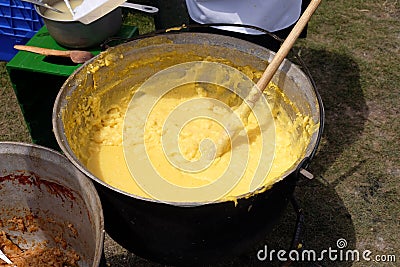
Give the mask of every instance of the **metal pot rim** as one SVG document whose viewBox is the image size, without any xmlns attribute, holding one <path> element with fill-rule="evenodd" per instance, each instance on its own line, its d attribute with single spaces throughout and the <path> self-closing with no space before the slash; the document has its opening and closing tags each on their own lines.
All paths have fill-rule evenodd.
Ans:
<svg viewBox="0 0 400 267">
<path fill-rule="evenodd" d="M 25 151 L 29 149 L 32 154 L 31 156 L 55 163 L 56 164 L 58 160 L 66 164 L 71 164 L 75 165 L 64 155 L 57 151 L 46 147 L 34 144 L 21 142 L 5 141 L 0 141 L 0 153 L 11 153 L 17 155 L 23 155 Z M 100 198 L 94 185 L 90 179 L 89 179 L 83 174 L 75 177 L 82 186 L 94 199 L 95 205 L 99 207 L 100 212 L 95 214 L 98 218 L 99 228 L 98 239 L 96 245 L 95 257 L 93 260 L 93 266 L 99 266 L 101 259 L 102 252 L 103 252 L 105 230 L 103 210 L 101 203 Z M 96 249 L 100 248 L 100 250 Z"/>
<path fill-rule="evenodd" d="M 68 144 L 68 141 L 64 133 L 64 128 L 60 114 L 61 110 L 60 104 L 65 95 L 65 89 L 67 84 L 73 79 L 75 74 L 77 73 L 87 65 L 97 60 L 102 55 L 98 55 L 86 62 L 72 73 L 64 83 L 56 98 L 53 110 L 52 122 L 53 124 L 53 131 L 58 143 L 68 159 L 80 170 L 86 175 L 96 182 L 110 189 L 126 196 L 145 201 L 181 207 L 193 207 L 228 202 L 232 200 L 221 199 L 216 201 L 200 202 L 182 202 L 162 201 L 143 197 L 128 193 L 112 186 L 106 183 L 92 174 L 76 157 Z M 281 181 L 294 172 L 298 176 L 298 170 L 308 164 L 314 155 L 319 145 L 324 123 L 324 110 L 321 98 L 313 80 L 309 73 L 305 73 L 296 65 L 294 64 L 291 66 L 304 75 L 310 81 L 319 106 L 319 127 L 317 137 L 314 141 L 314 145 L 312 151 L 308 151 L 304 157 L 305 158 L 299 159 L 298 165 L 286 171 L 272 186 L 267 188 L 265 185 L 252 192 L 249 192 L 235 197 L 236 201 L 240 201 L 242 199 L 247 199 L 260 193 L 267 192 L 273 188 L 275 184 Z M 268 49 L 246 41 L 232 37 L 207 33 L 180 32 L 178 33 L 166 33 L 159 36 L 151 36 L 145 38 L 150 38 L 164 36 L 169 37 L 179 34 L 185 36 L 185 35 L 216 36 L 221 38 L 232 39 L 240 43 L 248 43 L 270 53 L 275 54 L 273 51 L 268 50 Z M 136 40 L 119 45 L 118 46 L 128 45 Z M 284 61 L 289 62 L 285 58 Z"/>
</svg>

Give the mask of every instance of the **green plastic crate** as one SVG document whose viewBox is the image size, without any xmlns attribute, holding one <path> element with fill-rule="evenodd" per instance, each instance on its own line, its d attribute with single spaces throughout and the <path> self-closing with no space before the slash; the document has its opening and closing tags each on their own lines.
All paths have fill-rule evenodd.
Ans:
<svg viewBox="0 0 400 267">
<path fill-rule="evenodd" d="M 19 51 L 6 66 L 9 75 L 26 123 L 34 143 L 55 149 L 60 150 L 52 130 L 52 111 L 55 99 L 60 89 L 65 81 L 81 64 L 74 64 L 69 58 L 49 57 L 29 52 Z M 28 45 L 60 50 L 67 50 L 58 45 L 49 34 L 46 27 L 44 26 L 26 43 Z M 122 37 L 131 37 L 139 33 L 136 27 L 123 25 L 118 35 Z M 98 49 L 92 49 L 91 52 L 96 55 L 101 51 Z"/>
</svg>

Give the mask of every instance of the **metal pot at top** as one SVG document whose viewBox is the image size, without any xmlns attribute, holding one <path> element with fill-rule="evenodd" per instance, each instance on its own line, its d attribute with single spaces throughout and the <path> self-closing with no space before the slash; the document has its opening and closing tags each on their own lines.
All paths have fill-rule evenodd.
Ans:
<svg viewBox="0 0 400 267">
<path fill-rule="evenodd" d="M 78 21 L 74 21 L 66 19 L 55 19 L 45 15 L 47 8 L 35 5 L 35 9 L 42 18 L 49 33 L 58 44 L 67 48 L 80 49 L 95 47 L 100 44 L 108 38 L 118 33 L 122 24 L 122 12 L 121 8 L 117 8 L 106 15 L 89 24 L 84 24 Z M 55 3 L 60 2 L 60 0 L 46 0 L 45 3 L 52 5 Z"/>
</svg>

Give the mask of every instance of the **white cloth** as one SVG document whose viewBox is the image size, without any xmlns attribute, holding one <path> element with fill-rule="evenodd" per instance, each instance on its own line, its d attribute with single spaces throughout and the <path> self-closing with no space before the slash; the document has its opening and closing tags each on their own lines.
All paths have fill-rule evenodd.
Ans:
<svg viewBox="0 0 400 267">
<path fill-rule="evenodd" d="M 246 24 L 256 26 L 264 29 L 268 31 L 273 32 L 286 28 L 296 22 L 300 16 L 301 12 L 301 6 L 302 0 L 186 0 L 188 11 L 191 18 L 198 23 L 202 24 L 211 23 L 223 23 Z M 240 27 L 217 27 L 221 29 L 249 34 L 262 34 L 262 32 L 252 29 Z"/>
</svg>

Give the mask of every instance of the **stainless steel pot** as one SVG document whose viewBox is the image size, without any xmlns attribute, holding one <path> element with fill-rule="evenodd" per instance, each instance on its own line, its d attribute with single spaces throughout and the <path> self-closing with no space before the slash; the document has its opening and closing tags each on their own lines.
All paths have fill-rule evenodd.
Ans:
<svg viewBox="0 0 400 267">
<path fill-rule="evenodd" d="M 73 249 L 80 257 L 79 266 L 90 266 L 95 267 L 99 266 L 103 251 L 104 227 L 102 208 L 99 197 L 91 181 L 74 166 L 66 157 L 55 151 L 37 145 L 11 142 L 0 142 L 0 218 L 1 222 L 0 229 L 10 235 L 13 242 L 22 249 L 28 249 L 44 241 L 48 242 L 47 246 L 68 250 Z M 35 223 L 31 224 L 37 229 L 24 231 L 12 230 L 9 219 L 21 218 L 28 229 L 27 216 L 33 216 Z"/>
<path fill-rule="evenodd" d="M 35 6 L 35 9 L 42 18 L 49 33 L 57 43 L 67 48 L 81 49 L 93 47 L 98 45 L 108 38 L 118 33 L 122 24 L 122 12 L 121 8 L 117 8 L 99 19 L 91 23 L 86 25 L 80 22 L 68 20 L 55 20 L 45 16 L 44 14 L 46 9 L 45 7 Z M 47 0 L 43 2 L 51 5 L 61 0 Z"/>
<path fill-rule="evenodd" d="M 237 65 L 248 65 L 260 70 L 265 69 L 266 62 L 271 60 L 274 52 L 251 43 L 231 37 L 200 33 L 179 33 L 147 38 L 126 43 L 109 49 L 91 60 L 74 72 L 63 85 L 54 104 L 53 117 L 53 128 L 58 144 L 71 162 L 93 180 L 102 200 L 105 217 L 106 230 L 118 242 L 138 255 L 169 264 L 187 265 L 213 262 L 245 252 L 264 239 L 285 209 L 295 187 L 300 167 L 307 167 L 317 148 L 323 125 L 323 107 L 318 93 L 310 80 L 299 67 L 286 59 L 273 79 L 302 113 L 310 116 L 320 126 L 320 130 L 314 133 L 307 147 L 305 158 L 299 158 L 297 165 L 290 169 L 282 176 L 282 180 L 269 189 L 261 193 L 239 197 L 237 204 L 231 201 L 222 201 L 211 203 L 162 203 L 156 200 L 146 199 L 124 192 L 107 184 L 92 174 L 80 160 L 88 153 L 75 142 L 87 138 L 80 130 L 86 125 L 84 117 L 80 122 L 72 121 L 72 114 L 89 103 L 91 95 L 102 94 L 102 100 L 100 104 L 118 102 L 118 92 L 127 92 L 131 85 L 144 80 L 161 69 L 179 63 L 179 54 L 198 56 L 224 57 Z M 161 61 L 150 64 L 139 64 L 157 55 Z M 175 50 L 177 57 L 166 57 L 162 55 Z M 89 108 L 85 113 L 90 114 Z M 132 64 L 139 66 L 135 68 Z"/>
</svg>

